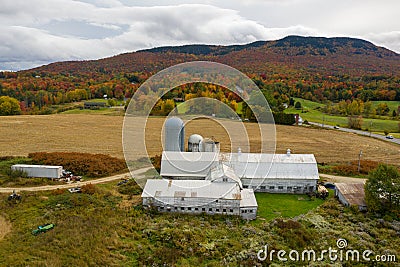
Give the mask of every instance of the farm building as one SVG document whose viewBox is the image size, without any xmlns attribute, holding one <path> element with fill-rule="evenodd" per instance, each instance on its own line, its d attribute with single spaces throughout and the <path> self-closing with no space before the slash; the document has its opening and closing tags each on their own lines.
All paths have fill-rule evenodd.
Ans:
<svg viewBox="0 0 400 267">
<path fill-rule="evenodd" d="M 38 165 L 37 165 L 17 164 L 16 165 L 12 165 L 10 169 L 15 170 L 26 172 L 27 176 L 30 177 L 50 178 L 57 179 L 61 178 L 63 169 L 63 167 L 61 166 Z"/>
<path fill-rule="evenodd" d="M 315 191 L 317 182 L 319 178 L 317 164 L 315 158 L 312 154 L 291 154 L 289 150 L 287 154 L 273 154 L 239 153 L 189 152 L 180 152 L 164 151 L 162 155 L 160 176 L 167 179 L 181 179 L 179 180 L 192 179 L 201 180 L 206 178 L 212 168 L 218 165 L 220 162 L 231 167 L 237 177 L 239 177 L 244 188 L 251 188 L 256 192 L 283 193 L 294 193 L 301 194 Z"/>
<path fill-rule="evenodd" d="M 223 159 L 229 161 L 237 176 L 241 179 L 244 188 L 251 188 L 256 192 L 283 193 L 290 193 L 303 194 L 315 191 L 317 182 L 319 177 L 316 159 L 313 154 L 292 154 L 289 149 L 286 154 L 272 154 L 238 153 L 224 154 Z"/>
<path fill-rule="evenodd" d="M 218 154 L 211 152 L 196 153 L 190 152 L 168 151 L 162 151 L 161 167 L 161 171 L 160 173 L 163 178 L 170 179 L 175 179 L 186 180 L 191 179 L 200 180 L 204 180 L 208 174 L 211 167 L 217 165 L 218 161 Z"/>
<path fill-rule="evenodd" d="M 98 109 L 106 107 L 106 103 L 104 102 L 84 102 L 84 107 L 82 108 L 87 109 Z"/>
<path fill-rule="evenodd" d="M 218 214 L 237 215 L 247 219 L 256 219 L 257 204 L 254 192 L 285 193 L 306 193 L 315 191 L 319 177 L 315 157 L 311 154 L 291 154 L 289 149 L 286 154 L 268 154 L 242 153 L 239 148 L 238 153 L 219 153 L 219 143 L 210 139 L 206 140 L 199 135 L 191 135 L 188 140 L 188 152 L 184 152 L 184 122 L 178 118 L 171 118 L 165 122 L 165 150 L 162 154 L 160 175 L 165 179 L 153 179 L 147 180 L 142 196 L 144 207 L 156 207 L 159 211 L 172 212 Z"/>
<path fill-rule="evenodd" d="M 221 170 L 217 170 L 205 180 L 178 180 L 152 179 L 148 179 L 142 194 L 143 206 L 148 207 L 154 207 L 163 212 L 175 212 L 195 214 L 205 213 L 210 214 L 236 215 L 249 220 L 256 218 L 257 208 L 257 203 L 252 189 L 245 189 L 241 188 L 240 180 L 236 177 L 231 178 L 230 174 L 234 174 L 232 170 L 227 176 L 224 172 L 230 167 L 224 166 Z"/>
<path fill-rule="evenodd" d="M 364 211 L 367 210 L 367 206 L 365 200 L 364 184 L 362 183 L 347 184 L 343 183 L 336 183 L 335 195 L 342 204 L 347 207 L 352 206 L 354 205 L 358 207 L 360 211 Z"/>
</svg>

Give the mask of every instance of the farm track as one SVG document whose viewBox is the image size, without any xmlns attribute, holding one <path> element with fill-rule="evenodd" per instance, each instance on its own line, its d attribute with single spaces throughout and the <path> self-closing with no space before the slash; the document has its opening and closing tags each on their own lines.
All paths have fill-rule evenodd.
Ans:
<svg viewBox="0 0 400 267">
<path fill-rule="evenodd" d="M 131 173 L 127 172 L 129 173 L 125 173 L 107 177 L 91 180 L 87 181 L 68 184 L 56 185 L 51 185 L 32 187 L 15 187 L 1 188 L 0 186 L 0 193 L 11 193 L 15 190 L 16 192 L 27 191 L 44 191 L 60 189 L 66 189 L 76 187 L 78 187 L 89 184 L 98 184 L 105 183 L 117 180 L 126 179 L 130 177 Z M 147 171 L 153 167 L 145 167 L 147 168 L 143 168 L 136 170 L 132 171 L 132 175 L 136 176 L 141 174 Z"/>
</svg>

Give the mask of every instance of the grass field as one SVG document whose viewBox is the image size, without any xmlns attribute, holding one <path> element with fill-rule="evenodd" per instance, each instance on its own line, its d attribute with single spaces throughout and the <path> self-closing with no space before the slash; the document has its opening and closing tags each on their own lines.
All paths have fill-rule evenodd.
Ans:
<svg viewBox="0 0 400 267">
<path fill-rule="evenodd" d="M 123 158 L 122 139 L 122 129 L 123 117 L 91 114 L 57 114 L 53 115 L 0 117 L 0 156 L 25 156 L 29 153 L 45 151 L 52 152 L 56 151 L 98 153 L 107 154 L 118 157 Z M 276 125 L 276 153 L 285 153 L 289 147 L 294 153 L 314 153 L 318 162 L 347 162 L 358 159 L 359 150 L 363 150 L 363 158 L 395 164 L 400 164 L 398 158 L 400 147 L 395 144 L 358 135 L 330 130 L 301 127 Z M 190 134 L 198 133 L 206 137 L 214 136 L 216 140 L 221 142 L 221 150 L 226 152 L 231 150 L 230 139 L 224 128 L 208 119 L 191 121 L 186 128 L 186 139 Z M 161 130 L 165 118 L 150 118 L 147 125 L 146 138 L 146 145 L 150 155 L 160 154 L 162 150 L 161 143 Z M 250 138 L 250 149 L 254 152 L 258 152 L 260 139 L 257 125 L 252 123 L 244 123 Z"/>
<path fill-rule="evenodd" d="M 318 103 L 311 101 L 299 98 L 295 98 L 296 103 L 298 101 L 302 104 L 302 110 L 300 110 L 298 110 L 293 107 L 288 108 L 285 112 L 290 113 L 299 113 L 301 117 L 305 120 L 332 125 L 338 125 L 342 127 L 347 127 L 348 123 L 347 117 L 327 115 L 323 113 L 316 108 L 321 107 L 325 104 Z M 395 133 L 399 131 L 399 125 L 400 121 L 391 119 L 377 119 L 363 118 L 362 129 L 370 129 L 374 132 L 379 133 L 383 133 L 386 129 L 391 133 Z M 395 108 L 397 111 L 397 106 L 400 106 L 400 101 L 373 101 L 373 106 L 377 106 L 379 102 L 383 102 L 387 103 L 391 110 Z M 308 112 L 303 113 L 302 114 L 302 111 L 303 110 Z M 391 114 L 391 111 L 388 113 Z"/>
<path fill-rule="evenodd" d="M 306 213 L 322 204 L 324 201 L 320 199 L 310 200 L 308 196 L 304 195 L 290 194 L 277 194 L 259 193 L 255 193 L 258 205 L 257 215 L 261 218 L 263 218 L 267 220 L 271 220 L 278 217 L 287 218 L 292 218 L 299 215 Z"/>
</svg>

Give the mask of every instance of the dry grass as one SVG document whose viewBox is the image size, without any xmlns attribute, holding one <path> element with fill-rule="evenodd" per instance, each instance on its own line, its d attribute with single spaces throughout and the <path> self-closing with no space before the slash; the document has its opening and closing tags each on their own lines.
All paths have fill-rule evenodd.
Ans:
<svg viewBox="0 0 400 267">
<path fill-rule="evenodd" d="M 0 216 L 0 240 L 4 238 L 5 235 L 11 231 L 11 225 L 4 217 Z"/>
<path fill-rule="evenodd" d="M 46 116 L 22 116 L 0 117 L 0 156 L 12 155 L 25 156 L 31 152 L 45 151 L 49 152 L 58 151 L 72 151 L 94 153 L 103 153 L 122 158 L 123 154 L 122 143 L 122 133 L 123 117 L 117 116 L 73 114 L 59 114 Z M 387 142 L 353 134 L 330 130 L 320 129 L 310 129 L 302 127 L 284 126 L 276 126 L 277 134 L 277 153 L 284 153 L 288 147 L 295 153 L 313 153 L 319 162 L 347 162 L 358 159 L 359 150 L 363 150 L 363 158 L 388 163 L 399 164 L 400 146 Z M 198 120 L 188 123 L 186 129 L 186 137 L 193 133 L 198 133 L 206 137 L 212 137 L 221 142 L 221 151 L 229 151 L 231 147 L 230 139 L 224 128 L 209 120 Z M 147 124 L 146 143 L 150 156 L 161 152 L 161 131 L 164 118 L 150 118 Z M 250 146 L 252 151 L 258 151 L 260 138 L 257 124 L 245 123 L 250 139 Z"/>
</svg>

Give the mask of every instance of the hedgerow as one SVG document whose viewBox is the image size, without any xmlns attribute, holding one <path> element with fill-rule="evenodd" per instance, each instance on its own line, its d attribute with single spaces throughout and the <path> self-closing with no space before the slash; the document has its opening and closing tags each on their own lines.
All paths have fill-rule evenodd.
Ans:
<svg viewBox="0 0 400 267">
<path fill-rule="evenodd" d="M 111 175 L 123 171 L 127 169 L 125 161 L 121 159 L 109 156 L 110 155 L 100 154 L 80 153 L 74 152 L 38 152 L 34 153 L 31 153 L 27 156 L 32 159 L 32 164 L 61 165 L 66 170 L 71 171 L 75 175 L 79 175 L 89 177 L 101 177 Z"/>
</svg>

